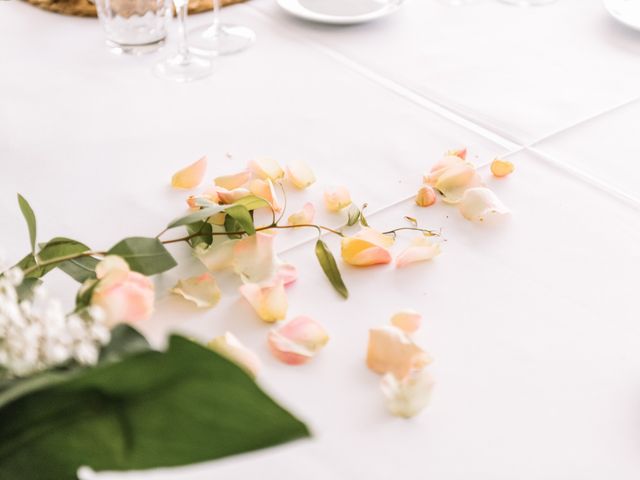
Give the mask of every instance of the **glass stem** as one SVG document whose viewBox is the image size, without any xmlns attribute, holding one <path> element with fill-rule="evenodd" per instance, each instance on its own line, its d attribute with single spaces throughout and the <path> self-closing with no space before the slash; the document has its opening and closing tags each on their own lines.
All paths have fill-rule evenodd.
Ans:
<svg viewBox="0 0 640 480">
<path fill-rule="evenodd" d="M 219 30 L 220 24 L 220 18 L 219 20 L 221 5 L 221 0 L 213 0 L 213 22 L 211 26 L 211 31 L 215 34 L 217 34 Z"/>
<path fill-rule="evenodd" d="M 187 62 L 189 58 L 189 51 L 186 27 L 186 20 L 188 12 L 188 0 L 184 0 L 179 2 L 175 2 L 177 9 L 177 14 L 179 21 L 179 31 L 178 54 L 183 58 L 183 62 Z"/>
</svg>

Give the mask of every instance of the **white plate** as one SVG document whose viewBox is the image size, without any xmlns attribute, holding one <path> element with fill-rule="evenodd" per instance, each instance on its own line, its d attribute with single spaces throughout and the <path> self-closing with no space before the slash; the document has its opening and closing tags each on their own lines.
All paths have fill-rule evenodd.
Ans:
<svg viewBox="0 0 640 480">
<path fill-rule="evenodd" d="M 393 13 L 399 9 L 404 0 L 277 0 L 278 5 L 291 14 L 304 19 L 322 23 L 339 24 L 351 24 L 367 22 Z"/>
<path fill-rule="evenodd" d="M 613 17 L 620 22 L 632 28 L 640 31 L 640 0 L 604 0 L 604 6 Z"/>
</svg>

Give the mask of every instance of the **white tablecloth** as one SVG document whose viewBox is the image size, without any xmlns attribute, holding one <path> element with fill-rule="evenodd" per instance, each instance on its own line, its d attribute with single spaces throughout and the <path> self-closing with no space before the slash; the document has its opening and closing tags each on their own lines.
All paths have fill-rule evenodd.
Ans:
<svg viewBox="0 0 640 480">
<path fill-rule="evenodd" d="M 103 47 L 103 34 L 95 20 L 52 15 L 19 2 L 0 2 L 0 217 L 3 249 L 15 260 L 27 251 L 26 231 L 14 200 L 17 191 L 29 198 L 38 215 L 41 239 L 65 234 L 101 249 L 128 235 L 153 235 L 182 210 L 183 195 L 167 187 L 172 172 L 206 153 L 210 159 L 209 177 L 234 171 L 256 156 L 272 156 L 284 162 L 301 157 L 315 168 L 319 181 L 308 194 L 318 203 L 324 185 L 346 183 L 357 201 L 370 203 L 370 222 L 382 228 L 400 225 L 405 214 L 445 231 L 444 254 L 431 264 L 399 271 L 389 267 L 361 270 L 343 267 L 352 298 L 343 302 L 328 285 L 314 259 L 308 233 L 280 236 L 281 255 L 299 266 L 302 278 L 290 289 L 290 315 L 309 314 L 325 323 L 332 340 L 318 358 L 304 367 L 288 368 L 269 356 L 265 341 L 267 329 L 238 296 L 232 279 L 223 280 L 224 299 L 215 310 L 202 312 L 165 293 L 175 280 L 200 269 L 183 248 L 173 249 L 183 265 L 157 279 L 159 298 L 156 316 L 142 327 L 157 345 L 171 329 L 206 340 L 229 329 L 257 352 L 266 365 L 259 383 L 312 427 L 313 439 L 203 465 L 144 473 L 104 474 L 103 479 L 374 479 L 640 479 L 640 307 L 637 300 L 640 263 L 640 35 L 611 21 L 598 0 L 563 0 L 546 7 L 525 10 L 489 0 L 457 9 L 433 0 L 411 0 L 394 16 L 368 25 L 340 28 L 307 24 L 287 16 L 270 0 L 255 0 L 224 10 L 225 20 L 245 24 L 257 31 L 258 43 L 243 55 L 220 59 L 216 75 L 205 81 L 181 86 L 154 78 L 149 68 L 167 51 L 139 58 L 112 56 Z M 431 406 L 419 417 L 407 422 L 385 412 L 375 376 L 364 365 L 368 327 L 385 324 L 392 313 L 407 306 L 423 312 L 426 325 L 417 338 L 436 358 L 433 368 L 438 383 Z M 423 172 L 449 148 L 468 146 L 471 159 L 485 166 L 494 156 L 506 156 L 516 164 L 515 175 L 489 182 L 514 212 L 512 219 L 496 229 L 470 224 L 444 205 L 419 210 L 411 200 Z M 73 282 L 54 272 L 50 289 L 68 297 Z M 342 219 L 323 212 L 320 220 L 338 226 Z M 293 209 L 305 200 L 302 194 L 290 198 Z M 203 14 L 189 20 L 192 25 L 210 20 Z"/>
</svg>

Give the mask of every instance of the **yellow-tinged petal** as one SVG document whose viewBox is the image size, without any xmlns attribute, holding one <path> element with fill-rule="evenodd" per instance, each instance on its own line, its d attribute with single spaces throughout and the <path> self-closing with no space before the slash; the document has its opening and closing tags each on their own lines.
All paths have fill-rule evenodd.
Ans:
<svg viewBox="0 0 640 480">
<path fill-rule="evenodd" d="M 418 191 L 416 196 L 415 201 L 417 205 L 423 207 L 427 207 L 433 205 L 436 201 L 436 195 L 432 187 L 428 185 L 423 185 Z"/>
<path fill-rule="evenodd" d="M 250 192 L 254 195 L 262 198 L 268 202 L 275 211 L 280 211 L 281 207 L 278 200 L 273 183 L 270 179 L 263 180 L 261 179 L 255 179 L 250 182 L 249 187 Z"/>
<path fill-rule="evenodd" d="M 410 246 L 408 247 L 397 257 L 396 262 L 397 267 L 403 267 L 416 262 L 429 261 L 441 253 L 440 244 L 432 242 L 428 237 L 422 235 L 413 239 Z"/>
<path fill-rule="evenodd" d="M 248 170 L 244 170 L 234 174 L 216 177 L 214 180 L 214 184 L 219 187 L 229 190 L 233 190 L 244 186 L 248 183 L 251 178 L 251 172 Z"/>
<path fill-rule="evenodd" d="M 349 192 L 347 188 L 343 186 L 336 186 L 328 188 L 324 191 L 324 200 L 326 208 L 330 211 L 335 212 L 339 211 L 352 203 L 351 197 Z"/>
<path fill-rule="evenodd" d="M 286 318 L 288 303 L 283 280 L 278 278 L 271 285 L 261 286 L 259 284 L 251 283 L 244 284 L 240 288 L 240 293 L 250 304 L 261 319 L 267 322 L 275 322 Z"/>
<path fill-rule="evenodd" d="M 465 191 L 463 198 L 459 205 L 459 209 L 462 215 L 468 220 L 479 223 L 486 223 L 507 215 L 510 213 L 509 209 L 498 199 L 494 192 L 487 188 L 473 188 Z"/>
<path fill-rule="evenodd" d="M 259 178 L 264 180 L 269 179 L 276 181 L 284 177 L 284 171 L 276 160 L 269 158 L 263 158 L 261 159 L 253 160 L 249 162 L 248 168 L 252 172 Z"/>
<path fill-rule="evenodd" d="M 247 283 L 259 283 L 271 280 L 276 272 L 278 262 L 275 254 L 274 245 L 275 235 L 262 232 L 258 232 L 254 235 L 246 237 L 239 240 L 234 247 L 233 256 L 233 267 L 235 272 Z"/>
<path fill-rule="evenodd" d="M 234 247 L 239 240 L 235 239 L 228 239 L 219 243 L 215 243 L 208 247 L 204 243 L 198 244 L 194 250 L 195 255 L 205 266 L 209 271 L 217 271 L 232 267 L 234 256 Z"/>
<path fill-rule="evenodd" d="M 467 189 L 482 186 L 482 181 L 475 168 L 469 164 L 465 164 L 449 168 L 440 175 L 434 187 L 437 190 L 443 195 L 443 201 L 455 204 L 460 202 Z"/>
<path fill-rule="evenodd" d="M 367 359 L 367 366 L 375 372 L 381 374 L 392 373 L 399 379 L 405 378 L 410 372 L 421 369 L 432 362 L 430 356 L 416 345 L 404 331 L 394 326 L 383 326 L 370 329 Z"/>
<path fill-rule="evenodd" d="M 393 238 L 370 228 L 365 227 L 357 234 L 351 237 L 346 237 L 341 240 L 341 252 L 343 260 L 350 265 L 359 266 L 367 266 L 390 263 L 392 259 L 391 254 L 388 249 L 393 243 Z"/>
<path fill-rule="evenodd" d="M 215 279 L 209 272 L 204 274 L 178 281 L 171 291 L 171 292 L 181 296 L 185 299 L 194 303 L 201 308 L 213 308 L 219 301 L 221 296 L 221 292 Z"/>
<path fill-rule="evenodd" d="M 289 216 L 288 220 L 288 224 L 294 226 L 299 225 L 308 224 L 312 223 L 315 216 L 315 208 L 311 202 L 307 202 L 300 211 L 296 212 Z"/>
<path fill-rule="evenodd" d="M 207 157 L 205 156 L 197 161 L 174 174 L 171 183 L 173 188 L 188 189 L 192 189 L 199 185 L 202 181 L 206 172 L 207 164 Z"/>
<path fill-rule="evenodd" d="M 463 149 L 458 149 L 450 150 L 444 155 L 449 156 L 456 156 L 462 159 L 466 159 L 467 153 L 467 149 L 465 148 L 461 148 Z"/>
<path fill-rule="evenodd" d="M 218 204 L 219 200 L 217 192 L 213 188 L 209 188 L 200 194 L 196 195 L 192 195 L 188 197 L 187 202 L 190 208 L 197 208 L 214 204 Z"/>
<path fill-rule="evenodd" d="M 215 187 L 216 192 L 218 196 L 220 203 L 226 205 L 234 203 L 240 199 L 245 197 L 251 195 L 251 193 L 249 189 L 241 187 L 230 190 L 223 187 Z"/>
<path fill-rule="evenodd" d="M 442 174 L 451 168 L 466 165 L 471 165 L 459 156 L 455 155 L 447 155 L 433 165 L 429 173 L 424 175 L 424 182 L 431 186 L 435 186 L 436 183 Z"/>
<path fill-rule="evenodd" d="M 316 180 L 314 173 L 307 163 L 301 160 L 296 160 L 291 162 L 287 166 L 287 179 L 297 188 L 302 189 L 306 188 L 315 182 Z"/>
<path fill-rule="evenodd" d="M 121 283 L 126 280 L 130 272 L 130 268 L 127 262 L 122 257 L 115 255 L 108 255 L 95 266 L 96 276 L 100 281 L 100 288 L 106 288 L 112 285 Z"/>
<path fill-rule="evenodd" d="M 279 327 L 273 329 L 269 332 L 268 343 L 271 351 L 275 357 L 284 363 L 292 365 L 299 365 L 308 362 L 321 349 L 325 346 L 329 339 L 327 332 L 317 321 L 305 316 L 299 316 Z"/>
<path fill-rule="evenodd" d="M 421 325 L 422 317 L 420 313 L 414 310 L 410 309 L 405 309 L 396 313 L 392 316 L 391 321 L 392 325 L 402 330 L 407 334 L 411 334 L 417 331 Z"/>
<path fill-rule="evenodd" d="M 256 354 L 245 346 L 230 332 L 226 332 L 224 335 L 216 337 L 207 344 L 209 348 L 237 364 L 255 378 L 258 374 L 262 365 Z"/>
<path fill-rule="evenodd" d="M 507 176 L 513 172 L 515 168 L 513 163 L 509 161 L 496 158 L 492 162 L 490 167 L 492 174 L 496 177 L 503 177 Z"/>
<path fill-rule="evenodd" d="M 384 375 L 381 381 L 381 388 L 385 399 L 385 403 L 390 413 L 396 416 L 406 418 L 410 418 L 420 413 L 429 403 L 435 382 L 431 374 L 425 369 L 408 374 L 406 378 L 400 380 L 394 375 L 390 373 Z"/>
</svg>

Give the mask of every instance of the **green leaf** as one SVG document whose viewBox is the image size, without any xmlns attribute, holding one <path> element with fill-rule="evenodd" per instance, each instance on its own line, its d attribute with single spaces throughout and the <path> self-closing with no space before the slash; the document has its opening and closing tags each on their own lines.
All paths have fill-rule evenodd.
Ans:
<svg viewBox="0 0 640 480">
<path fill-rule="evenodd" d="M 263 198 L 252 195 L 247 196 L 242 198 L 233 203 L 234 206 L 239 205 L 245 206 L 247 210 L 255 210 L 259 208 L 267 207 L 271 206 L 269 202 Z"/>
<path fill-rule="evenodd" d="M 360 210 L 353 204 L 349 207 L 348 214 L 347 226 L 352 226 L 356 224 L 359 220 L 361 216 Z"/>
<path fill-rule="evenodd" d="M 138 353 L 152 349 L 144 336 L 135 329 L 125 324 L 119 324 L 111 332 L 111 341 L 100 351 L 99 363 L 120 361 L 125 358 Z"/>
<path fill-rule="evenodd" d="M 42 283 L 41 279 L 29 277 L 24 279 L 22 283 L 16 287 L 16 292 L 20 301 L 25 300 L 30 300 L 33 296 L 33 292 L 34 288 Z"/>
<path fill-rule="evenodd" d="M 36 254 L 40 261 L 49 261 L 57 258 L 84 252 L 89 250 L 89 247 L 75 240 L 62 237 L 57 237 L 44 244 L 40 244 L 40 251 Z M 30 273 L 27 277 L 39 278 L 55 268 L 69 261 L 64 262 L 54 263 L 37 269 Z M 17 265 L 19 267 L 24 270 L 36 266 L 35 257 L 31 254 L 23 258 Z"/>
<path fill-rule="evenodd" d="M 170 223 L 167 227 L 169 229 L 174 228 L 180 226 L 186 225 L 205 220 L 210 217 L 220 212 L 224 211 L 227 206 L 225 205 L 215 205 L 209 207 L 203 208 L 195 212 L 185 216 L 177 218 Z"/>
<path fill-rule="evenodd" d="M 369 204 L 365 203 L 360 210 L 360 221 L 361 225 L 365 227 L 369 227 L 369 225 L 366 219 L 364 214 L 364 210 L 369 206 L 367 205 Z"/>
<path fill-rule="evenodd" d="M 99 263 L 97 259 L 92 257 L 81 257 L 75 259 L 69 260 L 58 265 L 59 268 L 80 283 L 84 283 L 87 280 L 96 278 L 95 271 L 95 266 Z"/>
<path fill-rule="evenodd" d="M 348 296 L 348 289 L 344 283 L 334 257 L 332 253 L 324 242 L 320 239 L 318 239 L 315 249 L 315 253 L 324 272 L 334 288 L 338 293 L 346 299 Z"/>
<path fill-rule="evenodd" d="M 153 275 L 161 273 L 174 267 L 178 264 L 160 241 L 156 238 L 138 237 L 130 237 L 119 242 L 108 251 L 109 254 L 119 255 L 126 260 L 132 270 L 136 271 L 145 275 Z"/>
<path fill-rule="evenodd" d="M 235 204 L 225 209 L 225 213 L 229 216 L 235 219 L 241 229 L 250 235 L 254 235 L 256 231 L 254 226 L 253 219 L 249 211 L 245 206 L 241 205 L 235 205 Z"/>
<path fill-rule="evenodd" d="M 192 235 L 198 233 L 203 235 L 201 236 L 195 237 L 189 240 L 189 244 L 193 247 L 200 243 L 205 243 L 210 246 L 213 242 L 213 225 L 207 222 L 201 221 L 186 225 L 186 229 L 189 235 Z"/>
<path fill-rule="evenodd" d="M 94 368 L 78 370 L 63 383 L 55 383 L 16 399 L 0 409 L 0 479 L 72 480 L 79 465 L 87 465 L 96 470 L 124 470 L 183 465 L 210 460 L 266 447 L 308 436 L 307 427 L 268 397 L 241 368 L 208 349 L 181 337 L 172 336 L 167 352 L 144 351 L 115 363 L 103 363 Z"/>
<path fill-rule="evenodd" d="M 230 233 L 228 232 L 237 232 L 242 230 L 242 228 L 238 221 L 234 217 L 227 215 L 224 222 L 224 228 L 227 233 L 228 238 L 233 239 L 237 239 L 242 238 L 242 234 L 238 234 Z"/>
<path fill-rule="evenodd" d="M 35 215 L 30 205 L 26 199 L 21 195 L 17 194 L 18 199 L 19 207 L 26 221 L 28 228 L 30 240 L 31 249 L 32 253 L 35 253 L 36 237 L 37 230 L 36 219 Z"/>
</svg>

